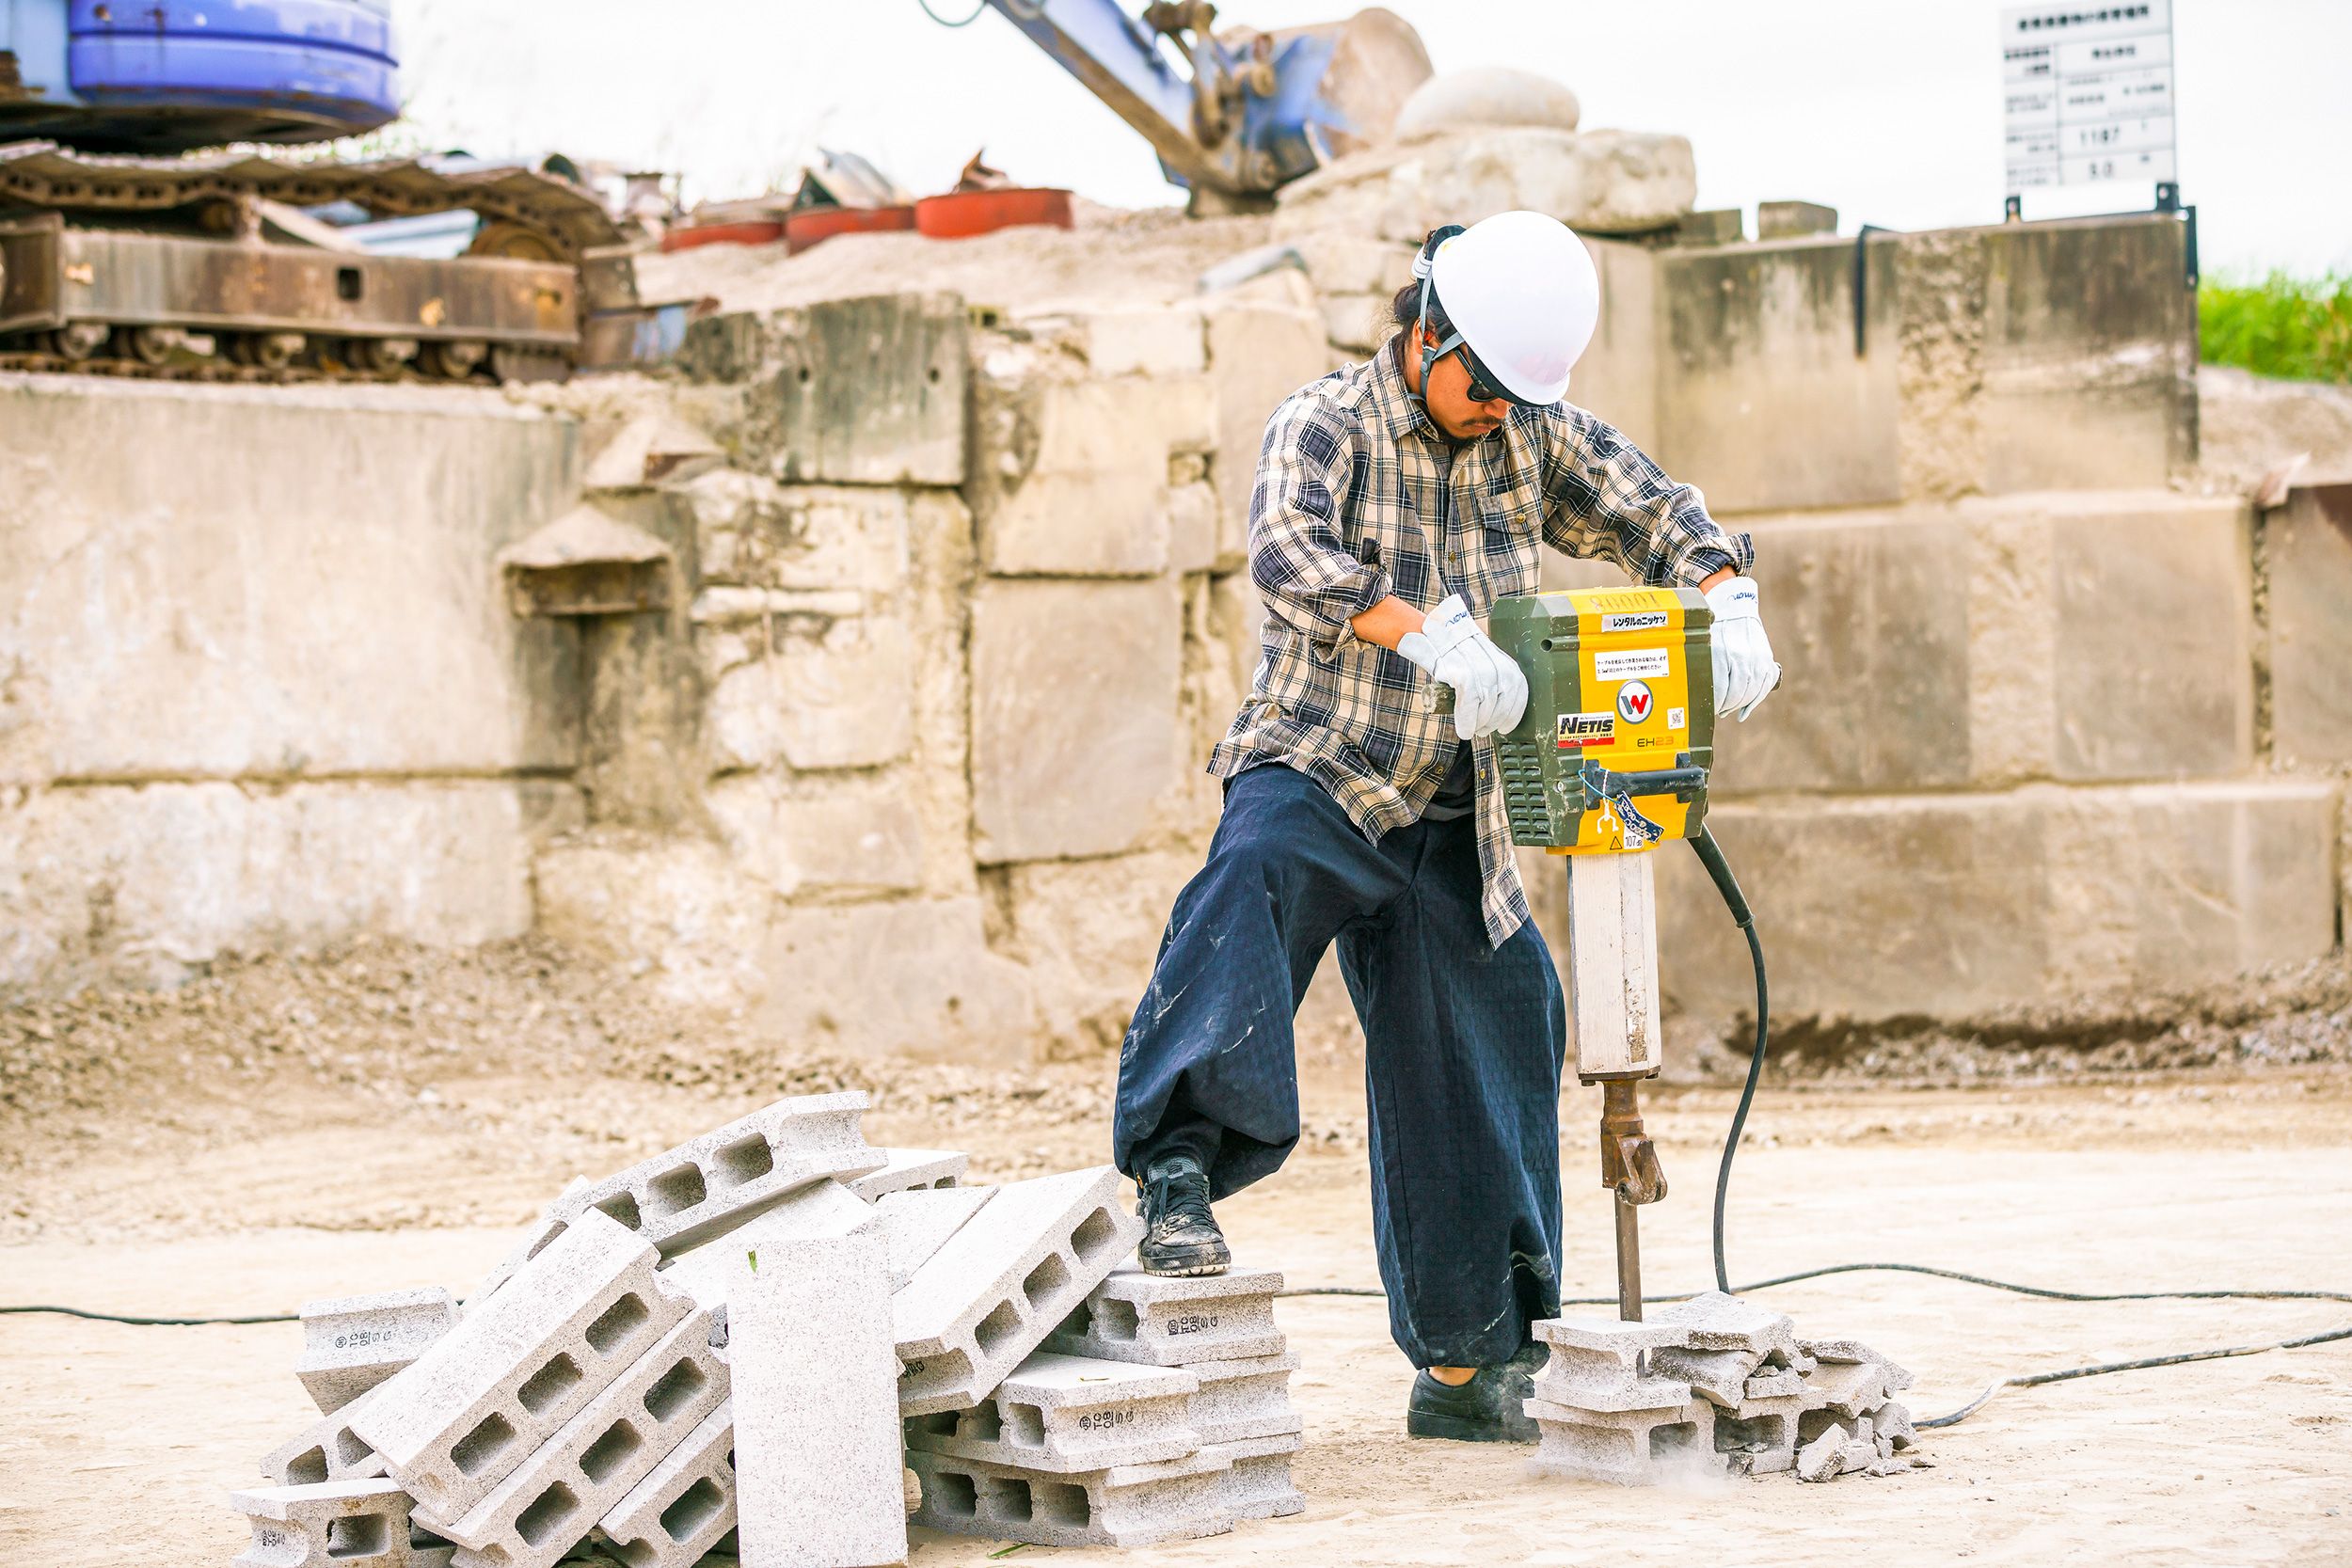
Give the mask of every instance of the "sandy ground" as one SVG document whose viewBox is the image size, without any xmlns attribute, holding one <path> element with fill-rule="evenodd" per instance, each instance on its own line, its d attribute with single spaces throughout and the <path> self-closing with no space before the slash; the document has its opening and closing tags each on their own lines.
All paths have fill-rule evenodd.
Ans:
<svg viewBox="0 0 2352 1568">
<path fill-rule="evenodd" d="M 2015 1391 L 1923 1448 L 1932 1468 L 1806 1488 L 1788 1477 L 1632 1494 L 1531 1477 L 1522 1451 L 1407 1441 L 1400 1416 L 1410 1370 L 1391 1346 L 1378 1300 L 1304 1297 L 1279 1309 L 1305 1368 L 1294 1382 L 1307 1439 L 1296 1467 L 1308 1512 L 1205 1542 L 1122 1554 L 1023 1549 L 1030 1557 L 1146 1563 L 1620 1563 L 1655 1558 L 1804 1565 L 1892 1549 L 1923 1560 L 2352 1563 L 2352 1343 Z M 18 1124 L 8 1139 L 0 1297 L 150 1314 L 257 1313 L 323 1295 L 437 1281 L 463 1291 L 505 1250 L 516 1227 L 575 1170 L 603 1170 L 820 1074 L 789 1064 L 757 1085 L 721 1070 L 694 1083 L 477 1069 L 462 1052 L 421 1088 L 412 1064 L 395 1093 L 326 1052 L 320 1067 L 214 1097 L 81 1095 Z M 1735 1281 L 1848 1259 L 1927 1261 L 2068 1288 L 2352 1287 L 2352 1078 L 2334 1066 L 2247 1073 L 1908 1091 L 1820 1083 L 1767 1089 L 1740 1163 L 1730 1224 Z M 9 1568 L 226 1562 L 243 1538 L 223 1499 L 310 1408 L 293 1375 L 294 1326 L 144 1328 L 16 1315 L 0 1319 L 0 1554 Z M 2321 1303 L 2051 1304 L 1912 1276 L 1876 1274 L 1771 1291 L 1806 1334 L 1867 1338 L 1916 1371 L 1915 1412 L 1941 1414 L 2004 1373 L 2304 1334 L 2352 1321 L 2352 1307 Z M 977 1179 L 1094 1163 L 1104 1145 L 1103 1073 L 1076 1067 L 1066 1077 L 907 1070 L 868 1120 L 877 1140 L 970 1148 Z M 1375 1283 L 1361 1140 L 1338 1130 L 1223 1212 L 1243 1260 L 1282 1268 L 1296 1286 Z M 1732 1097 L 1715 1085 L 1661 1089 L 1650 1116 L 1675 1188 L 1644 1229 L 1653 1290 L 1703 1287 L 1713 1159 Z M 1568 1281 L 1581 1294 L 1612 1288 L 1605 1195 L 1584 1183 L 1595 1095 L 1576 1089 L 1567 1102 Z M 1327 1057 L 1308 1079 L 1309 1121 L 1337 1130 L 1360 1125 L 1360 1090 L 1344 1057 Z M 979 1563 L 1002 1545 L 917 1533 L 915 1563 Z"/>
</svg>

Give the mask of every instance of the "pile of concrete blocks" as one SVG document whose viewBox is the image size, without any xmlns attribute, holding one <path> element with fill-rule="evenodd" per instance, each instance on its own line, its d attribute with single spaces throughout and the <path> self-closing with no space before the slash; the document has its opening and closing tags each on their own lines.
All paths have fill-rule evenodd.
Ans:
<svg viewBox="0 0 2352 1568">
<path fill-rule="evenodd" d="M 1855 1340 L 1800 1340 L 1791 1319 L 1718 1291 L 1663 1307 L 1646 1322 L 1565 1318 L 1536 1323 L 1534 1332 L 1551 1353 L 1524 1407 L 1542 1432 L 1534 1467 L 1541 1474 L 1622 1484 L 1651 1484 L 1700 1475 L 1792 1472 L 1803 1481 L 1824 1481 L 1845 1474 L 1891 1475 L 1912 1467 L 1915 1437 L 1909 1411 L 1892 1397 L 1912 1385 L 1911 1373 Z"/>
<path fill-rule="evenodd" d="M 789 1098 L 599 1180 L 574 1180 L 462 1306 L 436 1288 L 309 1303 L 297 1374 L 321 1416 L 262 1461 L 267 1486 L 232 1494 L 253 1534 L 238 1568 L 547 1568 L 583 1552 L 641 1568 L 688 1568 L 714 1551 L 765 1563 L 882 1564 L 905 1560 L 909 1466 L 924 1491 L 914 1523 L 1044 1544 L 1133 1544 L 1211 1533 L 1302 1506 L 1288 1475 L 1300 1427 L 1286 1400 L 1291 1357 L 1271 1318 L 1280 1276 L 1261 1271 L 1171 1281 L 1122 1270 L 1141 1231 L 1128 1183 L 1108 1165 L 996 1186 L 966 1186 L 961 1152 L 873 1148 L 859 1127 L 867 1097 L 857 1093 Z"/>
<path fill-rule="evenodd" d="M 907 1460 L 922 1489 L 914 1523 L 945 1531 L 1040 1544 L 1135 1546 L 1225 1533 L 1239 1521 L 1295 1514 L 1304 1507 L 1289 1469 L 1301 1443 L 1301 1424 L 1288 1399 L 1288 1379 L 1299 1363 L 1274 1324 L 1272 1307 L 1283 1277 L 1268 1270 L 1235 1270 L 1217 1276 L 1161 1277 L 1124 1268 L 1110 1272 L 1052 1323 L 1041 1345 L 1001 1376 L 990 1396 L 949 1405 L 927 1399 L 911 1405 L 905 1431 Z"/>
</svg>

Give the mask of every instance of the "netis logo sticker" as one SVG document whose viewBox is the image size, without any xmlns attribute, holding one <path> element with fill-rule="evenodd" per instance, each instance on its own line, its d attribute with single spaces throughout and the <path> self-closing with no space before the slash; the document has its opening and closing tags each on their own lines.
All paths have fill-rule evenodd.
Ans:
<svg viewBox="0 0 2352 1568">
<path fill-rule="evenodd" d="M 1601 616 L 1600 630 L 1604 633 L 1651 631 L 1663 629 L 1668 626 L 1669 614 L 1662 610 L 1636 612 L 1608 613 Z"/>
<path fill-rule="evenodd" d="M 1565 713 L 1557 715 L 1557 746 L 1562 749 L 1582 748 L 1612 743 L 1615 736 L 1616 714 L 1613 711 Z"/>
</svg>

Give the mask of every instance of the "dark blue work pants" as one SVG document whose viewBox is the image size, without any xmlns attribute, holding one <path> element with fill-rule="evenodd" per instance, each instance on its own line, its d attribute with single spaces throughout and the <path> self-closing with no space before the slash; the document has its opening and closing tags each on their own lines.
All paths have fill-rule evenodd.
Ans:
<svg viewBox="0 0 2352 1568">
<path fill-rule="evenodd" d="M 1530 922 L 1496 949 L 1485 935 L 1475 816 L 1414 823 L 1371 843 L 1321 785 L 1291 768 L 1269 764 L 1232 779 L 1206 864 L 1177 898 L 1148 989 L 1122 1044 L 1114 1130 L 1114 1161 L 1131 1176 L 1171 1148 L 1200 1154 L 1219 1198 L 1278 1170 L 1300 1134 L 1293 1020 L 1325 951 L 1337 940 L 1343 974 L 1365 1033 L 1375 1235 L 1394 1339 L 1416 1366 L 1495 1366 L 1523 1347 L 1531 1322 L 1558 1314 L 1562 1251 L 1557 1112 L 1565 1038 L 1562 993 L 1545 942 Z"/>
</svg>

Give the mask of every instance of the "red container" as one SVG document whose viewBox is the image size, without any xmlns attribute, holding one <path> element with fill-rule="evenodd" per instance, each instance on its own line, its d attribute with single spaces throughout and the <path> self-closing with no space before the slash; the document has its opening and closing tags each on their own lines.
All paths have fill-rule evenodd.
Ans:
<svg viewBox="0 0 2352 1568">
<path fill-rule="evenodd" d="M 783 229 L 790 253 L 797 254 L 828 238 L 840 233 L 910 230 L 916 227 L 915 210 L 911 204 L 872 208 L 815 208 L 788 214 Z"/>
<path fill-rule="evenodd" d="M 1071 191 L 1052 188 L 1019 188 L 950 193 L 920 198 L 914 205 L 914 226 L 924 235 L 942 239 L 977 236 L 1009 227 L 1042 225 L 1069 229 L 1073 226 Z"/>
<path fill-rule="evenodd" d="M 773 243 L 785 236 L 785 225 L 779 220 L 750 221 L 715 224 L 670 230 L 662 237 L 660 248 L 665 254 L 712 244 L 757 245 Z"/>
</svg>

